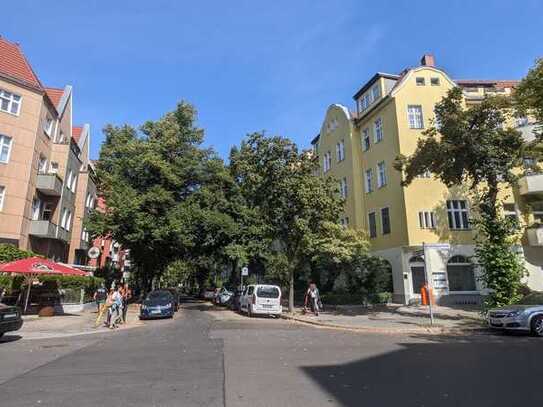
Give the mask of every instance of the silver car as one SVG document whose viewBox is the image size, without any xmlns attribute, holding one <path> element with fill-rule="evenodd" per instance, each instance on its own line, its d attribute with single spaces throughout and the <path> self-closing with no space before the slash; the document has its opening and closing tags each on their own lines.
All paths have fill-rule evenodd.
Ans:
<svg viewBox="0 0 543 407">
<path fill-rule="evenodd" d="M 543 337 L 543 305 L 512 305 L 490 310 L 487 317 L 488 323 L 491 328 L 509 330 L 529 332 L 536 336 Z"/>
</svg>

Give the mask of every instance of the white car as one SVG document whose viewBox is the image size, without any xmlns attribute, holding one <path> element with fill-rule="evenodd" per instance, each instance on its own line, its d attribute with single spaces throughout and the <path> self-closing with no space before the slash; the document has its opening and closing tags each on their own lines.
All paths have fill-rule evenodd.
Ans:
<svg viewBox="0 0 543 407">
<path fill-rule="evenodd" d="M 273 315 L 277 316 L 282 313 L 281 296 L 281 290 L 279 286 L 273 285 L 266 285 L 258 284 L 256 285 L 250 285 L 246 287 L 240 299 L 240 307 L 241 311 L 246 313 L 250 317 L 254 315 Z"/>
</svg>

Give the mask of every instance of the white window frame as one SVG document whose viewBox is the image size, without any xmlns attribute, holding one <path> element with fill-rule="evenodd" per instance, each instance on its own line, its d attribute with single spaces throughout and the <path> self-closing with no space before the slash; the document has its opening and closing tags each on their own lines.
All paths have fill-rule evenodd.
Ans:
<svg viewBox="0 0 543 407">
<path fill-rule="evenodd" d="M 345 149 L 344 140 L 342 140 L 336 144 L 336 157 L 338 162 L 340 162 L 344 160 L 345 158 Z"/>
<path fill-rule="evenodd" d="M 40 199 L 38 198 L 34 198 L 32 202 L 31 211 L 31 219 L 34 220 L 39 220 L 41 215 L 41 209 L 42 203 Z"/>
<path fill-rule="evenodd" d="M 365 189 L 366 193 L 370 193 L 373 192 L 373 170 L 374 169 L 370 168 L 366 170 L 364 174 L 365 185 Z"/>
<path fill-rule="evenodd" d="M 424 129 L 424 125 L 422 107 L 421 105 L 408 105 L 407 109 L 408 119 L 408 124 L 410 129 Z"/>
<path fill-rule="evenodd" d="M 416 82 L 416 86 L 424 86 L 426 85 L 425 78 L 423 77 L 416 77 L 415 82 Z"/>
<path fill-rule="evenodd" d="M 324 154 L 324 157 L 323 170 L 325 173 L 331 170 L 331 164 L 332 160 L 331 157 L 331 153 L 329 150 L 328 152 Z"/>
<path fill-rule="evenodd" d="M 68 211 L 68 216 L 66 221 L 66 225 L 65 229 L 68 231 L 72 230 L 71 229 L 72 217 L 72 211 Z"/>
<path fill-rule="evenodd" d="M 68 175 L 66 183 L 66 188 L 67 186 L 68 190 L 71 190 L 72 181 L 73 177 L 73 172 L 70 168 L 68 171 Z"/>
<path fill-rule="evenodd" d="M 440 78 L 438 77 L 431 77 L 430 82 L 431 86 L 440 86 Z"/>
<path fill-rule="evenodd" d="M 340 194 L 343 199 L 346 199 L 348 195 L 348 190 L 347 181 L 346 177 L 343 177 L 340 181 Z"/>
<path fill-rule="evenodd" d="M 38 174 L 47 174 L 48 170 L 48 165 L 49 163 L 47 157 L 43 155 L 40 155 L 38 161 Z"/>
<path fill-rule="evenodd" d="M 374 121 L 374 143 L 378 143 L 382 141 L 384 137 L 383 130 L 383 124 L 381 116 Z"/>
<path fill-rule="evenodd" d="M 377 84 L 372 87 L 372 97 L 374 102 L 380 98 L 381 96 L 381 90 L 379 84 Z"/>
<path fill-rule="evenodd" d="M 63 208 L 61 220 L 61 225 L 60 223 L 61 228 L 66 229 L 66 225 L 67 215 L 68 211 L 67 208 Z"/>
<path fill-rule="evenodd" d="M 471 228 L 469 217 L 469 206 L 467 200 L 457 199 L 450 199 L 452 200 L 447 200 L 446 205 L 448 220 L 449 229 L 454 230 L 470 230 Z M 464 204 L 464 208 L 462 208 L 462 201 Z M 458 213 L 458 217 L 454 216 Z M 455 209 L 455 202 L 457 207 Z"/>
<path fill-rule="evenodd" d="M 392 226 L 390 212 L 390 207 L 387 206 L 380 209 L 381 225 L 381 229 L 382 235 L 387 235 L 392 233 L 391 228 L 392 230 Z M 387 210 L 388 216 L 388 225 L 389 229 L 388 232 L 385 233 L 384 226 L 385 224 L 383 220 L 383 211 L 386 210 Z"/>
<path fill-rule="evenodd" d="M 73 177 L 72 178 L 71 187 L 70 185 L 70 190 L 74 193 L 76 192 L 77 178 L 78 178 L 77 173 L 74 173 Z"/>
<path fill-rule="evenodd" d="M 59 163 L 54 161 L 51 161 L 49 165 L 49 173 L 53 174 L 57 174 L 59 169 Z"/>
<path fill-rule="evenodd" d="M 436 228 L 437 220 L 435 212 L 427 210 L 422 211 L 418 212 L 419 222 L 419 228 L 422 229 L 434 229 Z"/>
<path fill-rule="evenodd" d="M 387 184 L 387 178 L 386 165 L 385 161 L 382 161 L 377 164 L 377 188 L 381 188 L 386 186 Z"/>
<path fill-rule="evenodd" d="M 4 160 L 0 160 L 0 164 L 5 164 L 9 163 L 13 144 L 13 139 L 10 137 L 6 135 L 0 134 L 0 158 L 2 153 L 2 152 L 7 146 L 7 153 L 5 161 Z"/>
<path fill-rule="evenodd" d="M 20 111 L 22 103 L 22 98 L 20 95 L 9 92 L 3 89 L 0 89 L 0 111 L 17 116 L 19 116 Z M 7 109 L 2 109 L 2 101 L 7 101 L 8 105 Z M 16 112 L 12 111 L 14 105 L 17 105 Z"/>
<path fill-rule="evenodd" d="M 51 138 L 53 132 L 54 120 L 50 115 L 46 115 L 43 125 L 43 130 L 46 135 L 50 138 Z"/>
<path fill-rule="evenodd" d="M 362 132 L 362 147 L 363 151 L 368 151 L 370 148 L 371 144 L 371 140 L 369 128 L 365 128 Z"/>
<path fill-rule="evenodd" d="M 3 209 L 5 200 L 6 192 L 6 187 L 2 185 L 0 185 L 0 213 Z"/>
</svg>

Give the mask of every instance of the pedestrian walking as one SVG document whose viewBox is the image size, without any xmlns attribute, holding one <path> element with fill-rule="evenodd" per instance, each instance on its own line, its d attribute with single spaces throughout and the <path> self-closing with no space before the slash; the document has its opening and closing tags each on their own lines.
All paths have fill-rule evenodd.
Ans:
<svg viewBox="0 0 543 407">
<path fill-rule="evenodd" d="M 312 312 L 317 316 L 319 315 L 319 310 L 322 306 L 319 290 L 314 282 L 310 282 L 304 298 L 304 310 L 307 310 L 308 304 Z"/>
<path fill-rule="evenodd" d="M 124 283 L 122 287 L 121 296 L 122 294 L 122 323 L 126 323 L 128 307 L 129 302 L 132 297 L 132 292 L 128 285 L 128 283 Z"/>
<path fill-rule="evenodd" d="M 102 307 L 105 303 L 107 298 L 107 291 L 103 283 L 102 283 L 100 287 L 98 288 L 94 294 L 94 299 L 96 303 L 98 313 L 100 313 Z"/>
<path fill-rule="evenodd" d="M 112 303 L 110 308 L 111 312 L 110 314 L 109 329 L 113 329 L 117 327 L 119 322 L 122 317 L 122 296 L 120 292 L 120 287 L 117 286 L 114 291 L 111 297 Z"/>
</svg>

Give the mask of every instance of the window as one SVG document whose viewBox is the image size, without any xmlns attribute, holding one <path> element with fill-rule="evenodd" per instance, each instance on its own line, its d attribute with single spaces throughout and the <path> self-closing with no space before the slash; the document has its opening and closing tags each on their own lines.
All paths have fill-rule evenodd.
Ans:
<svg viewBox="0 0 543 407">
<path fill-rule="evenodd" d="M 419 227 L 422 229 L 435 229 L 436 225 L 436 216 L 434 212 L 430 211 L 422 211 L 418 213 L 419 219 Z"/>
<path fill-rule="evenodd" d="M 431 85 L 434 86 L 439 86 L 440 84 L 440 79 L 437 77 L 432 77 L 431 80 Z"/>
<path fill-rule="evenodd" d="M 377 187 L 380 188 L 384 187 L 387 183 L 386 166 L 384 161 L 383 161 L 379 163 L 378 162 L 377 169 L 378 174 L 377 183 Z"/>
<path fill-rule="evenodd" d="M 42 220 L 50 221 L 52 218 L 54 207 L 52 203 L 50 202 L 49 202 L 44 203 L 44 204 L 42 216 Z"/>
<path fill-rule="evenodd" d="M 422 129 L 423 127 L 422 107 L 419 105 L 409 105 L 408 108 L 408 118 L 409 128 L 414 129 Z"/>
<path fill-rule="evenodd" d="M 382 231 L 383 235 L 392 233 L 391 232 L 391 228 L 390 217 L 389 208 L 387 207 L 388 208 L 383 208 L 381 209 L 381 213 Z"/>
<path fill-rule="evenodd" d="M 504 203 L 503 206 L 504 217 L 512 220 L 515 224 L 518 223 L 518 218 L 516 210 L 515 205 L 514 203 Z"/>
<path fill-rule="evenodd" d="M 48 169 L 48 161 L 46 157 L 42 155 L 40 155 L 38 162 L 38 173 L 41 174 L 46 174 Z"/>
<path fill-rule="evenodd" d="M 66 225 L 65 229 L 68 231 L 72 230 L 71 229 L 72 216 L 72 212 L 70 211 L 68 211 L 68 217 L 67 215 Z"/>
<path fill-rule="evenodd" d="M 460 255 L 455 255 L 448 261 L 447 268 L 447 272 L 449 284 L 449 291 L 476 291 L 476 286 L 475 281 L 473 264 L 465 257 Z"/>
<path fill-rule="evenodd" d="M 373 101 L 375 101 L 380 98 L 381 94 L 379 83 L 372 88 L 372 93 Z"/>
<path fill-rule="evenodd" d="M 88 209 L 90 207 L 91 195 L 90 193 L 87 193 L 85 204 L 85 205 Z"/>
<path fill-rule="evenodd" d="M 4 135 L 0 135 L 0 163 L 8 163 L 9 161 L 11 151 L 12 139 L 9 137 Z"/>
<path fill-rule="evenodd" d="M 0 211 L 2 211 L 4 203 L 5 198 L 5 194 L 6 188 L 4 186 L 0 186 Z"/>
<path fill-rule="evenodd" d="M 53 120 L 50 116 L 46 116 L 43 126 L 43 129 L 45 133 L 48 137 L 51 137 L 53 128 Z"/>
<path fill-rule="evenodd" d="M 36 198 L 35 198 L 32 203 L 32 210 L 31 217 L 32 215 L 32 220 L 39 220 L 40 216 L 41 203 L 40 199 Z"/>
<path fill-rule="evenodd" d="M 345 151 L 344 142 L 342 139 L 342 141 L 336 144 L 336 151 L 337 161 L 340 162 L 344 160 L 345 158 Z"/>
<path fill-rule="evenodd" d="M 4 90 L 0 89 L 0 110 L 11 114 L 18 115 L 20 110 L 21 100 L 21 96 L 13 94 Z"/>
<path fill-rule="evenodd" d="M 345 228 L 349 226 L 349 218 L 347 217 L 343 217 L 345 218 L 341 218 L 340 221 L 341 226 Z"/>
<path fill-rule="evenodd" d="M 323 165 L 323 169 L 325 173 L 329 171 L 331 168 L 332 159 L 331 158 L 331 152 L 326 152 L 323 159 L 324 160 Z"/>
<path fill-rule="evenodd" d="M 365 175 L 365 189 L 367 193 L 369 193 L 373 191 L 373 170 L 371 169 L 367 169 Z"/>
<path fill-rule="evenodd" d="M 72 180 L 71 187 L 70 185 L 70 190 L 75 193 L 76 192 L 77 176 L 78 175 L 73 175 Z"/>
<path fill-rule="evenodd" d="M 86 241 L 84 242 L 88 242 L 89 240 L 89 234 L 87 230 L 85 229 L 87 228 L 83 228 L 82 231 L 81 236 L 81 240 Z"/>
<path fill-rule="evenodd" d="M 383 119 L 379 118 L 374 122 L 374 142 L 377 143 L 383 140 L 383 133 L 382 120 Z"/>
<path fill-rule="evenodd" d="M 377 233 L 376 216 L 375 212 L 370 212 L 368 215 L 368 222 L 370 238 L 374 238 L 377 237 Z"/>
<path fill-rule="evenodd" d="M 419 86 L 425 86 L 425 78 L 421 77 L 417 77 L 416 80 L 416 85 Z"/>
<path fill-rule="evenodd" d="M 531 204 L 532 213 L 534 220 L 534 222 L 543 224 L 543 202 L 535 202 Z"/>
<path fill-rule="evenodd" d="M 362 145 L 363 151 L 368 151 L 370 147 L 370 139 L 369 128 L 365 128 L 362 132 Z"/>
<path fill-rule="evenodd" d="M 56 136 L 54 141 L 57 143 L 64 143 L 65 139 L 64 134 L 62 130 L 60 130 L 57 136 Z"/>
<path fill-rule="evenodd" d="M 57 174 L 58 172 L 59 166 L 58 162 L 51 162 L 50 165 L 50 170 L 49 170 L 51 174 Z"/>
<path fill-rule="evenodd" d="M 73 180 L 73 171 L 71 170 L 69 170 L 67 179 L 66 183 L 66 187 L 69 189 L 71 189 L 71 187 Z"/>
<path fill-rule="evenodd" d="M 63 208 L 61 220 L 61 222 L 60 226 L 65 229 L 66 229 L 66 225 L 67 217 L 68 212 L 66 208 Z"/>
<path fill-rule="evenodd" d="M 348 194 L 347 180 L 345 177 L 340 180 L 340 194 L 343 199 L 346 199 Z"/>
<path fill-rule="evenodd" d="M 464 200 L 447 200 L 447 209 L 449 228 L 452 229 L 469 229 L 470 227 L 469 222 L 467 202 Z"/>
</svg>

